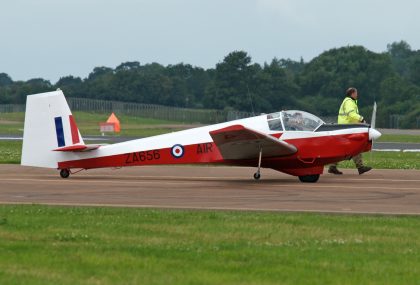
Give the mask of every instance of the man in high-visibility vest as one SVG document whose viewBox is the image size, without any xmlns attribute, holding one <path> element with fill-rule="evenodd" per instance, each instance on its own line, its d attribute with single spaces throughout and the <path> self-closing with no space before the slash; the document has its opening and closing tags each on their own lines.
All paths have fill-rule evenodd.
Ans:
<svg viewBox="0 0 420 285">
<path fill-rule="evenodd" d="M 338 117 L 338 124 L 359 124 L 366 123 L 365 119 L 359 113 L 357 104 L 358 94 L 357 89 L 352 87 L 346 91 L 346 97 L 343 101 L 340 107 Z M 372 167 L 364 166 L 361 153 L 352 158 L 358 170 L 359 174 L 362 174 L 372 169 Z M 335 164 L 331 164 L 328 170 L 329 173 L 340 175 L 343 174 L 337 167 L 338 163 L 333 163 Z"/>
</svg>

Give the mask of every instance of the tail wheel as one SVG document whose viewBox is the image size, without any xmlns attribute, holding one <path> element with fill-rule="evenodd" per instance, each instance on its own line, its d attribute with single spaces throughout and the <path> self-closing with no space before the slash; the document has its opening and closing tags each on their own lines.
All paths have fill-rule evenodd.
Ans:
<svg viewBox="0 0 420 285">
<path fill-rule="evenodd" d="M 69 169 L 61 169 L 60 174 L 61 177 L 64 178 L 68 178 L 70 176 L 70 172 Z"/>
<path fill-rule="evenodd" d="M 320 176 L 321 175 L 317 174 L 315 175 L 311 175 L 299 176 L 299 180 L 302 182 L 307 183 L 314 183 L 318 181 Z"/>
</svg>

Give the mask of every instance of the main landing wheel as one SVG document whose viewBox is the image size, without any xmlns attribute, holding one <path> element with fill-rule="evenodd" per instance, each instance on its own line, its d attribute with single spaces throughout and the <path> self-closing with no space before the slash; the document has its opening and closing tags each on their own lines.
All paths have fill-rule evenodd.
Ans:
<svg viewBox="0 0 420 285">
<path fill-rule="evenodd" d="M 253 176 L 255 180 L 259 180 L 261 176 L 259 172 L 254 173 L 254 176 Z"/>
<path fill-rule="evenodd" d="M 299 176 L 299 180 L 302 182 L 307 183 L 314 183 L 318 181 L 320 176 L 321 175 L 317 174 L 315 175 L 311 175 Z"/>
<path fill-rule="evenodd" d="M 64 178 L 68 178 L 70 174 L 70 173 L 69 169 L 61 169 L 60 174 L 61 177 Z"/>
</svg>

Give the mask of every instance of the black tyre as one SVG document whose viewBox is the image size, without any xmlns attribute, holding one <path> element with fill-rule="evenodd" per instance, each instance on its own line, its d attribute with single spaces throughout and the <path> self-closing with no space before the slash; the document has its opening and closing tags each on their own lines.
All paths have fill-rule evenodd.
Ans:
<svg viewBox="0 0 420 285">
<path fill-rule="evenodd" d="M 253 176 L 255 180 L 259 180 L 261 176 L 260 173 L 257 172 L 253 174 L 255 175 Z"/>
<path fill-rule="evenodd" d="M 67 169 L 61 169 L 60 174 L 61 177 L 64 178 L 68 178 L 70 174 L 70 171 Z"/>
<path fill-rule="evenodd" d="M 321 175 L 317 174 L 315 175 L 311 175 L 299 176 L 299 180 L 302 182 L 307 183 L 314 183 L 318 181 L 320 176 Z"/>
</svg>

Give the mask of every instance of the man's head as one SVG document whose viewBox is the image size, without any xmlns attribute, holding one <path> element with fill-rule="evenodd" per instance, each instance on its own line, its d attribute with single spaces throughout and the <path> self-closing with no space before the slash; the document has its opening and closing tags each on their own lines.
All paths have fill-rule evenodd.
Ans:
<svg viewBox="0 0 420 285">
<path fill-rule="evenodd" d="M 358 93 L 356 88 L 352 87 L 348 88 L 346 92 L 346 96 L 349 97 L 354 98 L 352 99 L 357 100 L 358 96 Z"/>
</svg>

